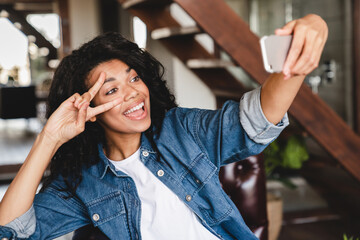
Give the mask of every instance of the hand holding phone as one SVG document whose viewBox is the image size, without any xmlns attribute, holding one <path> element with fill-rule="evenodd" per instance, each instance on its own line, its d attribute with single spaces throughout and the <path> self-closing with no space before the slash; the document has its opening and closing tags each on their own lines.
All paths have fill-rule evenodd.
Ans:
<svg viewBox="0 0 360 240">
<path fill-rule="evenodd" d="M 266 71 L 271 73 L 278 72 L 282 72 L 285 61 L 291 45 L 292 39 L 292 35 L 283 36 L 273 35 L 265 36 L 261 38 L 260 42 L 263 60 L 264 66 Z"/>
</svg>

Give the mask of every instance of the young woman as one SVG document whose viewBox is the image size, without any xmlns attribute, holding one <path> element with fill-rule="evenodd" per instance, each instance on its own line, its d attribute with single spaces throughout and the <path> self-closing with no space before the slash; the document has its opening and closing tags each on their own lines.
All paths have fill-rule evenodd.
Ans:
<svg viewBox="0 0 360 240">
<path fill-rule="evenodd" d="M 286 113 L 306 74 L 315 68 L 327 37 L 327 27 L 323 20 L 315 15 L 309 15 L 301 19 L 290 22 L 276 34 L 294 34 L 294 40 L 284 70 L 284 74 L 273 74 L 262 87 L 245 94 L 238 103 L 229 101 L 218 111 L 177 108 L 173 96 L 169 92 L 162 78 L 162 66 L 152 56 L 118 34 L 112 33 L 99 36 L 64 58 L 55 73 L 49 97 L 49 119 L 16 177 L 11 184 L 0 205 L 0 238 L 5 239 L 52 239 L 89 224 L 96 226 L 111 239 L 257 239 L 244 222 L 236 207 L 221 189 L 218 173 L 221 166 L 261 152 L 268 144 L 276 138 L 288 123 Z M 50 162 L 51 175 L 47 177 L 40 193 L 35 194 L 44 172 Z"/>
</svg>

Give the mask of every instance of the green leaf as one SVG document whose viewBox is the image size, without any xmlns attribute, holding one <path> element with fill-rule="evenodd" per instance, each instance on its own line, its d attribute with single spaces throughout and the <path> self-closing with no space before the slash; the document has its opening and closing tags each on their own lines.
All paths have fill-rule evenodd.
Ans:
<svg viewBox="0 0 360 240">
<path fill-rule="evenodd" d="M 304 141 L 299 137 L 295 136 L 291 136 L 288 140 L 284 149 L 284 150 L 281 154 L 281 155 L 283 162 L 283 167 L 287 168 L 296 169 L 300 169 L 302 166 L 303 162 L 307 160 L 309 157 Z"/>
</svg>

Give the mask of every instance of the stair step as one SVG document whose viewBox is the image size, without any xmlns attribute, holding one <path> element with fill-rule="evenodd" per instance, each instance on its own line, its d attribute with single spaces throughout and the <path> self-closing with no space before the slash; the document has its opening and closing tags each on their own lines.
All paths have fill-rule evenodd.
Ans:
<svg viewBox="0 0 360 240">
<path fill-rule="evenodd" d="M 218 89 L 212 89 L 213 94 L 218 98 L 223 98 L 227 100 L 232 99 L 240 99 L 241 95 L 242 97 L 243 92 L 239 91 L 234 91 Z"/>
<path fill-rule="evenodd" d="M 173 1 L 169 0 L 127 0 L 122 3 L 123 10 L 124 9 L 128 9 L 134 7 L 142 7 L 157 6 L 161 6 L 170 4 Z"/>
<path fill-rule="evenodd" d="M 198 34 L 202 32 L 199 27 L 195 26 L 189 26 L 187 27 L 168 27 L 156 29 L 151 32 L 151 35 L 152 39 L 157 40 L 172 37 L 178 36 L 182 36 L 193 35 Z"/>
<path fill-rule="evenodd" d="M 225 60 L 217 59 L 189 59 L 186 63 L 187 67 L 191 69 L 210 68 L 220 68 L 231 67 L 236 66 L 233 62 Z"/>
</svg>

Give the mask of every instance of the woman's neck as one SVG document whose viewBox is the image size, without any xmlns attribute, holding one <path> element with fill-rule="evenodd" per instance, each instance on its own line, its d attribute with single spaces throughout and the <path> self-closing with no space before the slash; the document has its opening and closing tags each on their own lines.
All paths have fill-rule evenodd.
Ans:
<svg viewBox="0 0 360 240">
<path fill-rule="evenodd" d="M 106 138 L 107 142 L 105 148 L 104 147 L 105 154 L 109 159 L 117 161 L 123 160 L 127 158 L 133 154 L 140 146 L 141 133 L 133 133 L 135 134 L 115 135 L 107 135 Z"/>
</svg>

